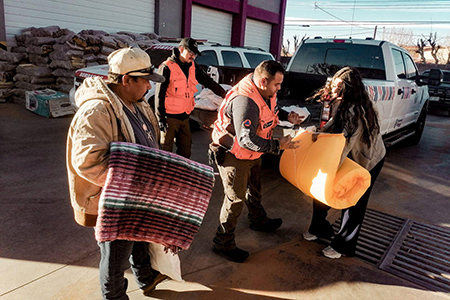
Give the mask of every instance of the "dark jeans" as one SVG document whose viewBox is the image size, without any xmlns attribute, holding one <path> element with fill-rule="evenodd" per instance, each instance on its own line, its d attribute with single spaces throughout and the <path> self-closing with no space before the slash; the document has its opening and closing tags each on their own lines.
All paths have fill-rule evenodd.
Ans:
<svg viewBox="0 0 450 300">
<path fill-rule="evenodd" d="M 339 231 L 334 237 L 330 246 L 339 253 L 349 256 L 354 256 L 357 242 L 367 206 L 372 188 L 381 170 L 384 163 L 384 157 L 373 169 L 368 172 L 371 174 L 371 185 L 359 200 L 356 205 L 346 209 L 343 209 L 341 213 L 341 225 Z M 313 215 L 310 227 L 309 232 L 319 237 L 331 237 L 333 234 L 332 226 L 326 219 L 328 211 L 331 208 L 315 199 L 313 201 Z"/>
<path fill-rule="evenodd" d="M 131 267 L 137 283 L 141 289 L 150 284 L 156 275 L 156 271 L 152 270 L 149 256 L 148 243 L 144 242 L 136 242 L 124 240 L 117 240 L 110 242 L 98 242 L 101 253 L 101 258 L 99 266 L 100 272 L 100 282 L 102 295 L 104 300 L 128 300 L 129 298 L 126 294 L 128 284 L 127 280 L 124 276 L 124 272 Z"/>
</svg>

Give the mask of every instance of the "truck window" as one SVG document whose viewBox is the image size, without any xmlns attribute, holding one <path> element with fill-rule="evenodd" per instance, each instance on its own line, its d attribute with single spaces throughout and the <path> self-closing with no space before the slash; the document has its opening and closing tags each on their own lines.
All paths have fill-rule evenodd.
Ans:
<svg viewBox="0 0 450 300">
<path fill-rule="evenodd" d="M 217 66 L 219 64 L 216 52 L 212 50 L 206 50 L 201 52 L 202 55 L 196 57 L 195 62 L 200 65 L 204 65 L 208 66 L 215 65 Z"/>
<path fill-rule="evenodd" d="M 304 43 L 295 56 L 289 71 L 312 74 L 331 76 L 337 71 L 343 67 L 350 66 L 358 68 L 363 78 L 385 80 L 386 78 L 384 61 L 381 47 L 372 45 L 360 45 L 349 43 Z"/>
<path fill-rule="evenodd" d="M 405 61 L 406 67 L 406 78 L 414 80 L 415 79 L 417 74 L 418 74 L 416 67 L 411 57 L 405 53 L 403 53 Z"/>
<path fill-rule="evenodd" d="M 405 67 L 403 59 L 402 54 L 399 50 L 393 49 L 392 50 L 396 74 L 398 78 L 406 79 L 406 74 Z"/>
<path fill-rule="evenodd" d="M 231 67 L 243 67 L 242 61 L 240 57 L 239 53 L 238 53 L 234 51 L 221 51 L 222 57 L 224 62 L 224 66 Z"/>
<path fill-rule="evenodd" d="M 273 57 L 270 55 L 269 54 L 244 52 L 244 55 L 249 63 L 249 64 L 251 68 L 256 68 L 262 61 L 269 60 L 273 60 Z"/>
</svg>

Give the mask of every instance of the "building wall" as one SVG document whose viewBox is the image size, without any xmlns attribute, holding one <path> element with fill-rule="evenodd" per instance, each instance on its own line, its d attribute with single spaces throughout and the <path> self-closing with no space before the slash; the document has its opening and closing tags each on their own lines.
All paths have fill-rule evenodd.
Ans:
<svg viewBox="0 0 450 300">
<path fill-rule="evenodd" d="M 279 14 L 280 12 L 281 0 L 262 1 L 260 0 L 248 0 L 248 5 L 256 7 L 272 12 Z"/>
<path fill-rule="evenodd" d="M 52 0 L 3 0 L 4 4 L 5 29 L 8 46 L 14 46 L 15 42 L 14 35 L 19 34 L 22 29 L 30 27 L 44 27 L 56 25 L 62 28 L 67 28 L 75 32 L 86 29 L 103 30 L 109 33 L 114 33 L 119 31 L 142 32 L 154 32 L 155 0 L 148 0 L 144 1 L 136 0 L 111 0 L 107 1 L 101 0 L 60 0 L 56 1 Z"/>
<path fill-rule="evenodd" d="M 211 42 L 216 42 L 225 45 L 229 45 L 231 40 L 232 32 L 232 14 L 197 5 L 193 5 L 192 8 L 191 33 L 190 36 L 196 39 L 206 39 Z"/>
<path fill-rule="evenodd" d="M 230 45 L 243 46 L 252 39 L 245 36 L 248 19 L 251 24 L 265 23 L 262 27 L 266 33 L 267 29 L 271 25 L 270 37 L 267 37 L 268 49 L 276 58 L 280 59 L 286 4 L 286 0 L 273 0 L 269 1 L 253 0 L 129 0 L 125 1 L 117 0 L 56 0 L 0 0 L 3 4 L 4 11 L 0 13 L 4 20 L 4 26 L 0 17 L 0 43 L 3 31 L 9 47 L 15 45 L 14 35 L 19 34 L 22 29 L 30 27 L 43 27 L 56 25 L 62 28 L 67 28 L 75 32 L 86 29 L 103 30 L 110 33 L 121 31 L 140 32 L 154 32 L 161 36 L 174 37 L 182 37 L 191 35 L 193 22 L 192 17 L 192 9 L 195 5 L 231 15 L 232 19 L 231 27 L 224 30 L 231 30 Z M 263 41 L 264 46 L 267 41 Z"/>
<path fill-rule="evenodd" d="M 269 51 L 279 60 L 281 56 L 281 51 L 282 39 L 286 6 L 286 0 L 261 1 L 257 0 L 243 0 L 239 1 L 229 0 L 185 0 L 185 7 L 190 7 L 194 4 L 228 12 L 233 14 L 232 35 L 230 44 L 234 46 L 244 46 L 246 39 L 245 35 L 246 29 L 247 19 L 268 23 L 272 26 L 271 34 L 269 38 L 270 47 Z M 184 36 L 190 35 L 191 31 L 191 23 L 192 14 L 189 9 L 185 9 Z"/>
<path fill-rule="evenodd" d="M 6 43 L 6 39 L 5 22 L 4 5 L 4 1 L 2 0 L 0 0 L 0 44 L 1 48 L 6 49 L 7 44 Z"/>
<path fill-rule="evenodd" d="M 155 10 L 155 33 L 161 36 L 170 37 L 182 37 L 183 15 L 183 0 L 156 0 Z"/>
<path fill-rule="evenodd" d="M 247 18 L 246 22 L 245 41 L 244 46 L 258 47 L 268 51 L 270 50 L 270 40 L 272 29 L 272 24 L 263 22 Z"/>
</svg>

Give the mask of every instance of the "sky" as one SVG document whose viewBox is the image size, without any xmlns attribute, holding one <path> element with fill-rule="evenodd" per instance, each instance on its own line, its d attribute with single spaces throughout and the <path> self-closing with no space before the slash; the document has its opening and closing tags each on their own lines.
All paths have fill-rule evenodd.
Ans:
<svg viewBox="0 0 450 300">
<path fill-rule="evenodd" d="M 438 42 L 444 46 L 450 46 L 450 0 L 335 0 L 323 1 L 287 0 L 283 43 L 287 45 L 286 40 L 290 39 L 292 48 L 294 34 L 301 39 L 305 34 L 311 38 L 318 36 L 325 38 L 337 37 L 342 38 L 363 38 L 370 37 L 383 40 L 389 40 L 395 42 L 415 45 L 420 38 L 429 37 L 430 33 L 435 34 Z"/>
</svg>

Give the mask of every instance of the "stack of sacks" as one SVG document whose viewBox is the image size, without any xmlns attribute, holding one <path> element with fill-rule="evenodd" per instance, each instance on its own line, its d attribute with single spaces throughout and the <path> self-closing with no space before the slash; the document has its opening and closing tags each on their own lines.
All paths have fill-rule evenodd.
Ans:
<svg viewBox="0 0 450 300">
<path fill-rule="evenodd" d="M 78 44 L 84 48 L 84 53 L 83 58 L 86 64 L 86 67 L 97 66 L 95 65 L 103 64 L 107 58 L 103 53 L 102 55 L 102 49 L 103 43 L 102 38 L 105 36 L 109 36 L 107 32 L 100 30 L 83 30 L 78 33 Z M 113 44 L 115 45 L 115 41 Z"/>
<path fill-rule="evenodd" d="M 354 206 L 370 185 L 370 174 L 367 170 L 348 158 L 339 166 L 341 157 L 345 144 L 345 137 L 341 134 L 331 134 L 323 133 L 319 134 L 315 143 L 312 138 L 313 133 L 304 131 L 297 135 L 293 140 L 300 141 L 300 147 L 296 149 L 291 149 L 285 150 L 280 159 L 280 172 L 282 176 L 308 196 L 312 197 L 329 206 L 338 209 L 342 209 Z"/>
<path fill-rule="evenodd" d="M 125 38 L 127 41 L 126 45 L 134 47 L 139 47 L 145 50 L 147 48 L 155 44 L 159 43 L 159 36 L 153 33 L 143 33 L 139 34 L 130 32 L 126 32 L 122 31 L 123 32 L 117 32 L 118 37 L 120 40 L 120 37 L 128 36 L 132 39 L 130 40 L 126 38 Z"/>
<path fill-rule="evenodd" d="M 0 102 L 13 101 L 15 100 L 14 94 L 14 83 L 13 79 L 15 74 L 15 70 L 18 64 L 22 62 L 26 59 L 27 55 L 26 53 L 15 53 L 1 49 L 0 50 Z"/>
<path fill-rule="evenodd" d="M 84 61 L 81 60 L 84 53 L 84 49 L 74 43 L 72 39 L 76 35 L 72 30 L 65 29 L 64 35 L 61 35 L 53 46 L 53 52 L 50 53 L 50 68 L 52 68 L 52 73 L 56 78 L 56 89 L 67 94 L 73 86 L 73 79 L 75 75 L 75 70 L 84 67 Z"/>
<path fill-rule="evenodd" d="M 61 29 L 58 25 L 38 28 L 34 27 L 23 29 L 20 34 L 15 36 L 17 45 L 10 50 L 15 53 L 28 54 L 28 60 L 19 62 L 28 64 L 26 67 L 29 73 L 32 66 L 38 67 L 35 73 L 40 75 L 34 78 L 18 72 L 13 79 L 16 83 L 13 93 L 20 99 L 24 99 L 25 92 L 48 88 L 55 89 L 67 94 L 72 89 L 76 70 L 87 67 L 107 64 L 108 55 L 119 48 L 130 47 L 138 47 L 145 49 L 154 44 L 159 42 L 159 36 L 153 33 L 141 33 L 120 32 L 113 34 L 109 34 L 105 31 L 88 29 L 75 33 L 68 29 Z M 3 64 L 0 60 L 0 72 L 12 72 L 17 65 L 13 66 L 8 62 Z M 44 68 L 49 68 L 53 71 L 49 74 Z M 47 77 L 41 77 L 45 73 Z M 9 74 L 0 74 L 6 76 Z"/>
<path fill-rule="evenodd" d="M 75 43 L 76 37 L 75 33 L 65 28 L 65 34 L 59 37 L 53 47 L 53 52 L 50 53 L 50 62 L 49 67 L 53 69 L 52 73 L 56 78 L 56 89 L 67 94 L 73 86 L 74 76 L 77 69 L 85 67 L 85 61 L 83 58 L 84 52 L 84 48 Z"/>
<path fill-rule="evenodd" d="M 33 64 L 19 64 L 16 69 L 16 75 L 14 76 L 15 86 L 18 89 L 22 89 L 26 91 L 31 91 L 44 89 L 49 88 L 53 88 L 55 85 L 55 79 L 52 74 L 52 70 L 46 66 L 37 66 Z"/>
<path fill-rule="evenodd" d="M 16 74 L 13 78 L 15 82 L 15 95 L 20 99 L 20 103 L 24 103 L 26 91 L 32 91 L 55 87 L 55 78 L 52 74 L 48 66 L 50 60 L 49 55 L 53 50 L 53 46 L 58 38 L 65 33 L 57 26 L 47 26 L 49 27 L 35 28 L 34 27 L 23 29 L 20 34 L 15 36 L 17 47 L 13 50 L 21 52 L 24 47 L 28 55 L 28 63 L 20 64 L 16 69 Z"/>
<path fill-rule="evenodd" d="M 63 31 L 57 26 L 47 26 L 49 27 L 35 28 L 34 27 L 23 29 L 21 33 L 15 36 L 18 48 L 24 47 L 29 55 L 29 62 L 37 66 L 47 66 L 50 60 L 49 57 L 49 53 L 53 51 L 53 46 L 55 43 L 57 38 L 63 34 Z"/>
</svg>

